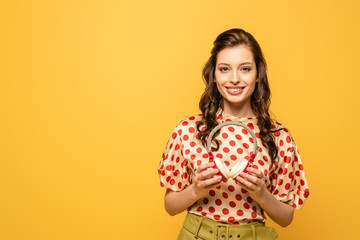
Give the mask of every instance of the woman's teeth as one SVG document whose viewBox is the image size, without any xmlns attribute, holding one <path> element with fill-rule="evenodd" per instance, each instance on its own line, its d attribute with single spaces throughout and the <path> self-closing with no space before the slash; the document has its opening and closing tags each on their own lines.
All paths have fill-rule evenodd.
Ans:
<svg viewBox="0 0 360 240">
<path fill-rule="evenodd" d="M 235 92 L 241 91 L 241 90 L 245 88 L 243 87 L 235 88 L 231 88 L 227 87 L 228 90 Z"/>
</svg>

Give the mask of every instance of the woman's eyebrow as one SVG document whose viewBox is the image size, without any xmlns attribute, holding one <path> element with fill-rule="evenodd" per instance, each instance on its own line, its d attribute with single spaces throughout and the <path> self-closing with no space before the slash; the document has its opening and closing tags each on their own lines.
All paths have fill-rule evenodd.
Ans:
<svg viewBox="0 0 360 240">
<path fill-rule="evenodd" d="M 223 65 L 231 66 L 229 65 L 231 64 L 225 63 L 221 63 L 221 62 L 217 64 L 217 66 L 222 64 Z M 240 66 L 242 65 L 249 64 L 253 64 L 250 62 L 243 62 L 245 63 L 241 63 Z"/>
</svg>

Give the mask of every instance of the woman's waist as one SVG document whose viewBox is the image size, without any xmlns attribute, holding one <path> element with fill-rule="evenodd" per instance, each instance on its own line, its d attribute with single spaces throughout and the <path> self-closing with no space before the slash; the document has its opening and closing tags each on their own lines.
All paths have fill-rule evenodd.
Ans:
<svg viewBox="0 0 360 240">
<path fill-rule="evenodd" d="M 247 208 L 232 207 L 222 206 L 203 204 L 198 203 L 191 206 L 188 210 L 189 213 L 207 218 L 218 223 L 221 223 L 235 225 L 244 225 L 249 224 L 254 222 L 258 222 L 265 223 L 266 219 L 265 215 L 262 209 L 256 204 L 258 206 L 250 206 L 248 203 L 246 206 Z"/>
</svg>

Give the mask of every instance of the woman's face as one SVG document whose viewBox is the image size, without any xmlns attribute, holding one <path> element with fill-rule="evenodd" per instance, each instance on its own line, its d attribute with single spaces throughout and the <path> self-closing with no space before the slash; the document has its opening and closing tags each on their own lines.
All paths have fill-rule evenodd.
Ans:
<svg viewBox="0 0 360 240">
<path fill-rule="evenodd" d="M 223 97 L 224 105 L 224 111 L 230 114 L 236 115 L 249 116 L 254 115 L 251 109 L 250 98 L 255 88 L 257 72 L 256 66 L 252 52 L 245 46 L 241 45 L 242 46 L 228 47 L 220 51 L 217 56 L 217 60 L 215 68 L 215 80 L 218 90 Z"/>
</svg>

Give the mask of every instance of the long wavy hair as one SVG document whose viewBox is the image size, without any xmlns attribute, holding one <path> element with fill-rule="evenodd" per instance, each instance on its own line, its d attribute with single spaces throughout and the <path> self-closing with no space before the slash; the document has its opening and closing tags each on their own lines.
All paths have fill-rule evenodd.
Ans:
<svg viewBox="0 0 360 240">
<path fill-rule="evenodd" d="M 200 110 L 202 111 L 203 117 L 197 126 L 198 133 L 198 137 L 205 146 L 206 144 L 206 140 L 211 131 L 218 125 L 216 113 L 217 114 L 219 110 L 223 111 L 223 101 L 222 96 L 218 91 L 215 81 L 215 70 L 218 52 L 228 47 L 241 46 L 245 46 L 252 52 L 256 65 L 258 82 L 256 84 L 250 100 L 252 109 L 258 120 L 258 125 L 260 130 L 259 135 L 264 146 L 268 149 L 271 160 L 273 162 L 278 154 L 278 150 L 274 141 L 273 130 L 271 130 L 273 122 L 269 114 L 270 98 L 271 95 L 266 70 L 266 62 L 259 44 L 251 34 L 241 29 L 234 28 L 226 31 L 220 34 L 213 43 L 214 45 L 211 51 L 211 55 L 204 67 L 202 74 L 206 87 L 204 92 L 201 97 L 199 104 Z M 219 146 L 218 141 L 213 139 L 216 146 L 215 150 L 218 150 Z M 219 134 L 220 130 L 213 136 L 215 137 Z"/>
</svg>

